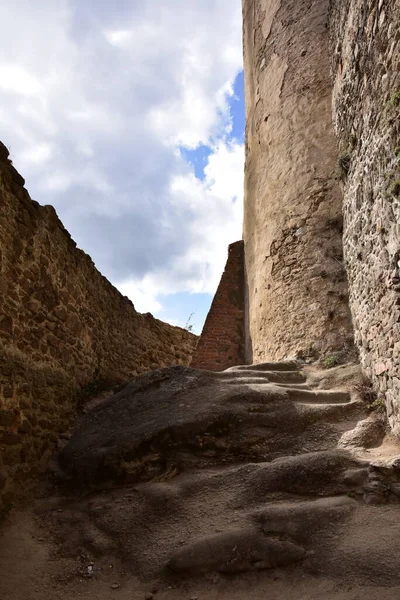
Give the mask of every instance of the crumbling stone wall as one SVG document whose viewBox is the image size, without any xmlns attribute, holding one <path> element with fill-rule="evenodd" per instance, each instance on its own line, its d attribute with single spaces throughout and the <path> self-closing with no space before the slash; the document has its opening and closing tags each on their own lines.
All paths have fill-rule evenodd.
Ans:
<svg viewBox="0 0 400 600">
<path fill-rule="evenodd" d="M 400 432 L 400 111 L 400 0 L 332 0 L 330 19 L 331 55 L 334 80 L 334 121 L 340 144 L 344 194 L 344 253 L 349 282 L 351 308 L 355 330 L 355 339 L 360 351 L 362 366 L 385 398 L 389 419 L 396 432 Z"/>
<path fill-rule="evenodd" d="M 244 363 L 244 246 L 242 240 L 229 245 L 227 263 L 202 331 L 191 365 L 196 368 L 220 371 L 232 366 Z"/>
<path fill-rule="evenodd" d="M 0 143 L 0 503 L 6 504 L 45 466 L 59 434 L 67 427 L 81 390 L 93 390 L 101 381 L 113 385 L 155 368 L 177 364 L 189 364 L 196 340 L 196 336 L 146 315 L 137 313 L 131 301 L 119 293 L 96 269 L 90 257 L 78 249 L 51 206 L 42 206 L 31 200 L 24 187 L 24 181 L 9 161 L 7 149 Z"/>
<path fill-rule="evenodd" d="M 244 231 L 248 324 L 246 328 L 247 359 L 254 362 L 289 357 L 318 356 L 352 346 L 352 331 L 342 247 L 341 193 L 336 172 L 338 150 L 334 136 L 331 115 L 331 99 L 332 85 L 330 78 L 327 20 L 329 0 L 243 0 L 245 85 L 246 105 L 246 146 Z"/>
</svg>

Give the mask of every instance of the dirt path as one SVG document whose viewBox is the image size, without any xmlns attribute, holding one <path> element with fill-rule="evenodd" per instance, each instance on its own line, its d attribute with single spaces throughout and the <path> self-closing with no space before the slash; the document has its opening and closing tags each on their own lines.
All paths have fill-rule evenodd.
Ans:
<svg viewBox="0 0 400 600">
<path fill-rule="evenodd" d="M 170 436 L 174 441 L 174 462 L 165 462 L 160 476 L 161 457 L 154 450 L 160 435 L 156 422 L 151 440 L 151 460 L 142 455 L 143 465 L 150 465 L 154 476 L 140 480 L 71 493 L 44 482 L 29 510 L 11 513 L 0 528 L 0 600 L 112 600 L 204 600 L 392 600 L 400 596 L 399 477 L 391 465 L 400 454 L 398 441 L 385 434 L 382 421 L 369 414 L 352 387 L 358 380 L 357 367 L 350 366 L 323 372 L 311 368 L 302 372 L 290 365 L 233 369 L 217 376 L 200 376 L 202 405 L 198 398 L 191 369 L 170 383 L 142 385 L 87 413 L 69 444 L 84 444 L 82 454 L 82 468 L 91 468 L 91 452 L 97 461 L 97 439 L 104 445 L 103 424 L 109 437 L 107 451 L 110 457 L 128 430 L 127 440 L 136 440 L 139 434 L 132 431 L 126 407 L 134 409 L 133 428 L 151 422 L 164 411 L 162 402 L 166 402 Z M 140 414 L 140 393 L 146 398 L 145 413 Z M 119 435 L 111 436 L 114 416 Z M 120 446 L 115 456 L 126 465 Z M 171 413 L 171 406 L 180 407 L 176 415 Z M 237 422 L 235 430 L 223 424 Z M 219 434 L 210 428 L 216 421 Z M 173 392 L 169 404 L 169 384 Z M 152 394 L 158 394 L 152 407 Z"/>
<path fill-rule="evenodd" d="M 78 572 L 82 561 L 56 557 L 57 550 L 52 543 L 42 539 L 43 530 L 37 523 L 31 511 L 13 514 L 8 520 L 0 535 L 0 600 L 74 600 L 81 599 L 100 600 L 145 600 L 152 592 L 155 600 L 245 600 L 393 600 L 400 597 L 400 586 L 377 587 L 356 585 L 322 577 L 317 578 L 298 569 L 239 575 L 232 578 L 218 577 L 211 581 L 206 577 L 169 586 L 164 582 L 157 581 L 144 583 L 116 568 L 90 579 L 82 578 Z M 120 587 L 114 590 L 111 585 L 119 583 Z"/>
</svg>

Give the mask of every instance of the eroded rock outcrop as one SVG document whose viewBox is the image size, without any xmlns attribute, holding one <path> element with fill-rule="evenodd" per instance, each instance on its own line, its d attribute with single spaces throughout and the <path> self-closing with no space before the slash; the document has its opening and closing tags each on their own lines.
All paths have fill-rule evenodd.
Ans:
<svg viewBox="0 0 400 600">
<path fill-rule="evenodd" d="M 72 552 L 88 552 L 99 561 L 121 560 L 125 568 L 144 578 L 195 576 L 217 572 L 223 575 L 298 565 L 303 571 L 382 584 L 389 577 L 399 582 L 399 552 L 387 556 L 380 529 L 398 510 L 398 487 L 400 481 L 393 456 L 384 453 L 385 427 L 379 415 L 370 414 L 353 387 L 361 378 L 358 366 L 349 365 L 321 372 L 311 366 L 303 369 L 294 361 L 284 362 L 235 367 L 218 374 L 181 367 L 159 370 L 134 380 L 117 394 L 103 401 L 85 415 L 61 451 L 51 471 L 66 495 L 56 510 L 45 513 L 46 523 Z M 365 540 L 365 520 L 374 521 Z M 390 539 L 392 549 L 400 550 L 400 542 Z M 356 424 L 366 418 L 368 424 Z"/>
</svg>

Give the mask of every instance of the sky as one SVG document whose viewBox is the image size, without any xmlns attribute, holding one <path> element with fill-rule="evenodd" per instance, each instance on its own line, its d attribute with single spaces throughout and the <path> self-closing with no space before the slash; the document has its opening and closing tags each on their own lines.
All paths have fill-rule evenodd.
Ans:
<svg viewBox="0 0 400 600">
<path fill-rule="evenodd" d="M 241 238 L 244 158 L 244 112 L 241 31 L 241 0 L 62 0 L 16 0 L 3 5 L 0 26 L 0 139 L 8 148 L 14 165 L 25 179 L 30 196 L 42 204 L 52 204 L 79 247 L 91 256 L 99 270 L 124 294 L 130 297 L 139 312 L 150 312 L 162 320 L 184 327 L 189 322 L 199 334 L 226 262 L 228 244 Z"/>
</svg>

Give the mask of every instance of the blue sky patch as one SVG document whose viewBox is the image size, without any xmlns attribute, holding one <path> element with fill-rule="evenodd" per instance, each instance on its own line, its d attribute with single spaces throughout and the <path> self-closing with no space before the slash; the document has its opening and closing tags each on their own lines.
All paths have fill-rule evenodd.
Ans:
<svg viewBox="0 0 400 600">
<path fill-rule="evenodd" d="M 244 71 L 242 70 L 236 78 L 234 85 L 234 94 L 230 99 L 230 109 L 232 117 L 232 130 L 230 136 L 231 139 L 235 139 L 242 143 L 244 142 L 245 126 L 245 113 L 244 90 Z"/>
<path fill-rule="evenodd" d="M 187 324 L 192 325 L 192 329 L 193 333 L 200 334 L 206 317 L 213 298 L 212 295 L 203 293 L 193 294 L 182 292 L 170 295 L 160 296 L 159 300 L 163 307 L 162 312 L 157 316 L 161 319 L 178 324 L 183 327 Z"/>
<path fill-rule="evenodd" d="M 212 294 L 192 294 L 183 292 L 176 294 L 158 297 L 164 309 L 159 315 L 161 319 L 178 323 L 183 327 L 193 312 L 190 322 L 193 327 L 193 333 L 200 334 L 213 298 Z M 242 70 L 236 77 L 233 88 L 234 94 L 229 99 L 229 105 L 232 122 L 232 128 L 227 137 L 227 141 L 236 141 L 240 143 L 244 143 L 245 127 L 244 79 L 244 74 Z M 185 161 L 193 167 L 195 175 L 202 182 L 205 178 L 204 170 L 208 163 L 209 157 L 212 153 L 212 146 L 201 145 L 193 150 L 181 147 L 180 152 Z"/>
<path fill-rule="evenodd" d="M 200 180 L 204 180 L 205 177 L 204 170 L 208 162 L 208 159 L 212 151 L 210 147 L 205 145 L 202 145 L 193 150 L 182 147 L 180 149 L 181 154 L 184 160 L 188 163 L 194 168 L 195 176 Z"/>
<path fill-rule="evenodd" d="M 236 77 L 233 87 L 234 94 L 229 99 L 228 103 L 232 121 L 232 128 L 226 140 L 235 140 L 240 143 L 244 143 L 245 125 L 244 81 L 244 71 L 242 70 Z M 201 145 L 194 149 L 189 149 L 184 147 L 180 147 L 180 151 L 183 159 L 193 167 L 195 175 L 198 179 L 203 181 L 205 177 L 204 170 L 208 163 L 208 159 L 212 152 L 212 146 Z"/>
</svg>

